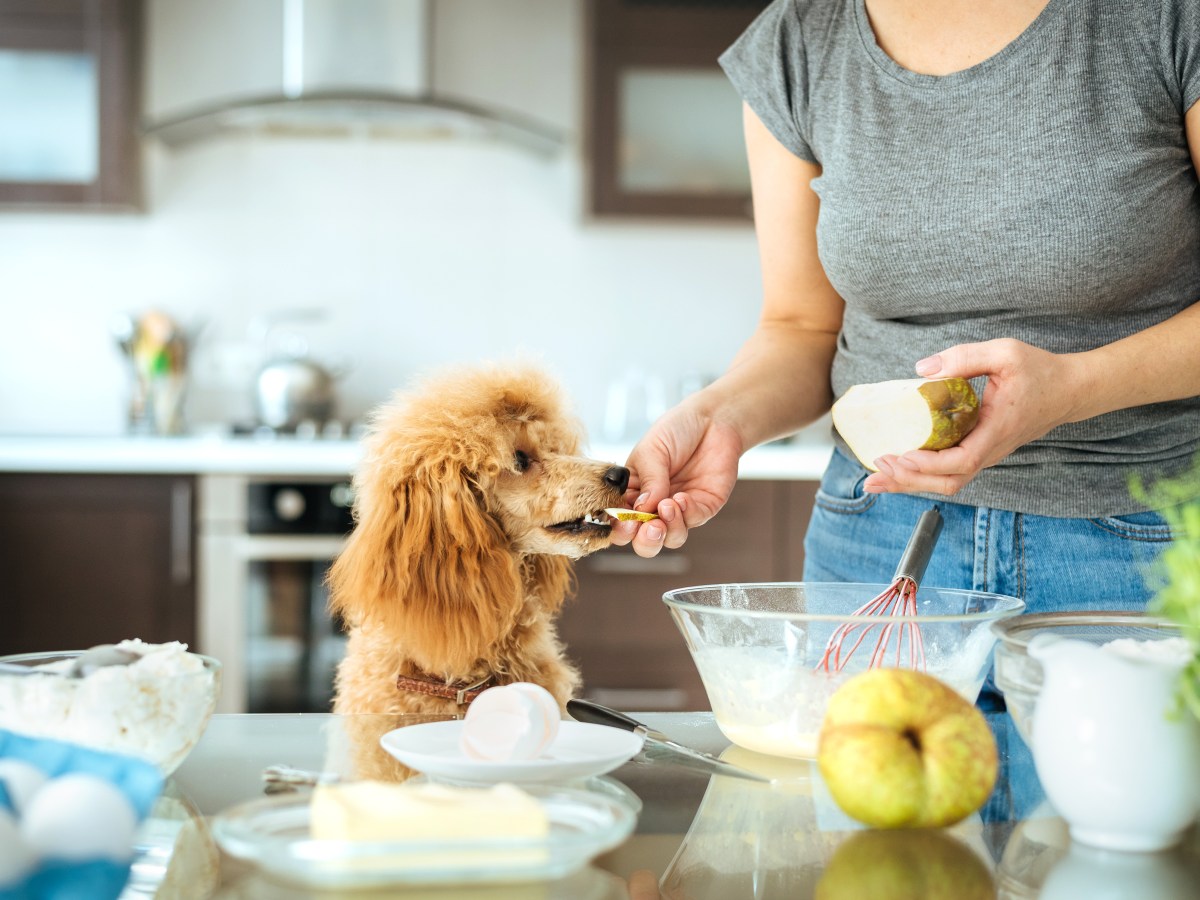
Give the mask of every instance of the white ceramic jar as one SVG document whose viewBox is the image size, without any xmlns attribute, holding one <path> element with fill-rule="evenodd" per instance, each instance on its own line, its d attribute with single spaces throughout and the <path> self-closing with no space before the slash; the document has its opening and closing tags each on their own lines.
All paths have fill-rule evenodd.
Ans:
<svg viewBox="0 0 1200 900">
<path fill-rule="evenodd" d="M 1175 690 L 1184 661 L 1147 654 L 1125 655 L 1112 648 L 1046 635 L 1033 640 L 1028 651 L 1043 666 L 1044 682 L 1033 717 L 1032 746 L 1038 776 L 1050 802 L 1067 823 L 1073 841 L 1109 850 L 1157 851 L 1177 844 L 1200 810 L 1200 722 L 1188 711 L 1174 712 Z"/>
</svg>

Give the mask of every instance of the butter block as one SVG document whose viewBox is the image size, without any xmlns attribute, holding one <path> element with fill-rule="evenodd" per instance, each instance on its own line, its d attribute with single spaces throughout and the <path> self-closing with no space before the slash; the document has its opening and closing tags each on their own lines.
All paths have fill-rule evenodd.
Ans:
<svg viewBox="0 0 1200 900">
<path fill-rule="evenodd" d="M 446 843 L 446 852 L 405 855 L 392 852 L 353 859 L 353 868 L 431 869 L 449 865 L 462 870 L 483 867 L 514 868 L 543 864 L 548 860 L 546 847 L 490 849 L 470 847 L 470 843 L 498 839 L 537 842 L 549 836 L 549 820 L 540 801 L 511 784 L 498 784 L 487 789 L 430 784 L 401 784 L 373 781 L 318 785 L 313 791 L 310 808 L 310 835 L 317 840 L 401 843 Z"/>
</svg>

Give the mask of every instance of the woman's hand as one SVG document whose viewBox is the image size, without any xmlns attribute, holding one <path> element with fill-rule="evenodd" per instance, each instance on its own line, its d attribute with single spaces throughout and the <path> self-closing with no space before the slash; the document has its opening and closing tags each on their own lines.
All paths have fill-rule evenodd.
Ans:
<svg viewBox="0 0 1200 900">
<path fill-rule="evenodd" d="M 657 512 L 661 519 L 643 523 L 627 521 L 614 524 L 613 543 L 617 545 L 632 543 L 635 552 L 642 557 L 654 557 L 663 547 L 678 548 L 686 541 L 689 528 L 701 525 L 714 516 L 727 501 L 736 482 L 738 461 L 743 451 L 741 439 L 733 427 L 722 424 L 692 404 L 684 403 L 669 411 L 656 422 L 631 452 L 626 464 L 631 471 L 629 495 L 635 509 Z"/>
<path fill-rule="evenodd" d="M 874 462 L 879 470 L 864 481 L 864 490 L 875 493 L 889 492 L 955 494 L 983 469 L 992 466 L 1019 447 L 1041 437 L 1058 425 L 1079 419 L 1079 400 L 1084 389 L 1081 354 L 1054 354 L 1013 339 L 1003 339 L 955 346 L 915 364 L 918 375 L 934 378 L 987 376 L 978 424 L 958 446 L 939 451 L 917 450 L 899 455 L 887 455 Z"/>
</svg>

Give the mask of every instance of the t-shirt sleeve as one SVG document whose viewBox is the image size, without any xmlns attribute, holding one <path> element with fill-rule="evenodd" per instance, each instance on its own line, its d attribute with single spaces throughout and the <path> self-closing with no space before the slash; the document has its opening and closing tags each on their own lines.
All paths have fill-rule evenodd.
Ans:
<svg viewBox="0 0 1200 900">
<path fill-rule="evenodd" d="M 720 57 L 719 62 L 737 91 L 771 133 L 792 153 L 810 162 L 817 162 L 802 125 L 803 100 L 807 95 L 807 79 L 804 48 L 801 40 L 800 23 L 794 0 L 775 0 Z"/>
<path fill-rule="evenodd" d="M 1165 10 L 1163 44 L 1168 57 L 1168 63 L 1173 69 L 1178 81 L 1183 112 L 1187 111 L 1200 100 L 1200 0 L 1168 0 Z"/>
</svg>

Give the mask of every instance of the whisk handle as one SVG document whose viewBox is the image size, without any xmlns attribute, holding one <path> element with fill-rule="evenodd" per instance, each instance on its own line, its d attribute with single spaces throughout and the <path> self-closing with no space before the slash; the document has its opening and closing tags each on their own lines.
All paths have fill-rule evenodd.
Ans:
<svg viewBox="0 0 1200 900">
<path fill-rule="evenodd" d="M 918 585 L 922 579 L 943 526 L 943 520 L 938 507 L 934 506 L 922 514 L 908 542 L 895 572 L 893 582 L 905 577 Z"/>
</svg>

